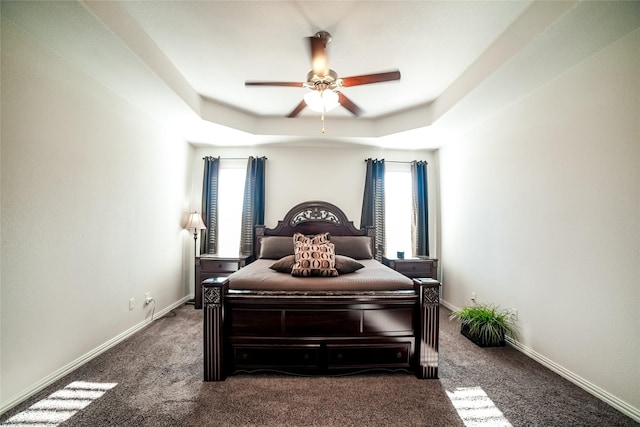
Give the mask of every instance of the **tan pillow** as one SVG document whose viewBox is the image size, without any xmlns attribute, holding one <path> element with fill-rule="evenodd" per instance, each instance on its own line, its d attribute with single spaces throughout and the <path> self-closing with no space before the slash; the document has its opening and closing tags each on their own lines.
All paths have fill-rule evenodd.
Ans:
<svg viewBox="0 0 640 427">
<path fill-rule="evenodd" d="M 295 233 L 293 236 L 293 244 L 300 242 L 310 244 L 321 244 L 330 242 L 330 234 L 327 232 L 323 233 L 317 234 L 316 235 L 309 237 L 301 233 Z"/>
<path fill-rule="evenodd" d="M 274 263 L 269 267 L 276 271 L 290 274 L 293 266 L 295 262 L 295 255 L 287 255 Z"/>
<path fill-rule="evenodd" d="M 335 260 L 334 247 L 333 243 L 311 244 L 299 241 L 295 243 L 295 262 L 291 271 L 292 276 L 299 277 L 309 277 L 313 276 L 330 277 L 334 277 L 338 276 L 338 272 L 335 267 Z"/>
<path fill-rule="evenodd" d="M 339 274 L 345 274 L 352 273 L 364 267 L 365 266 L 352 258 L 335 254 L 335 267 Z"/>
</svg>

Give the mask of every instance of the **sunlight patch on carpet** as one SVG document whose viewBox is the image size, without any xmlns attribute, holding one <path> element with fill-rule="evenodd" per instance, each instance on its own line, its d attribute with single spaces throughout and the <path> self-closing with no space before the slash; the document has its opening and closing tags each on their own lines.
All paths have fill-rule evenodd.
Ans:
<svg viewBox="0 0 640 427">
<path fill-rule="evenodd" d="M 25 427 L 29 426 L 48 427 L 56 426 L 64 422 L 96 400 L 103 396 L 107 391 L 117 386 L 117 383 L 100 383 L 76 381 L 53 393 L 45 399 L 37 402 L 26 410 L 10 418 L 0 425 L 2 426 Z"/>
<path fill-rule="evenodd" d="M 466 427 L 512 427 L 512 424 L 505 418 L 503 414 L 495 405 L 481 387 L 468 387 L 464 388 L 458 388 L 452 392 L 447 391 L 448 396 Z"/>
</svg>

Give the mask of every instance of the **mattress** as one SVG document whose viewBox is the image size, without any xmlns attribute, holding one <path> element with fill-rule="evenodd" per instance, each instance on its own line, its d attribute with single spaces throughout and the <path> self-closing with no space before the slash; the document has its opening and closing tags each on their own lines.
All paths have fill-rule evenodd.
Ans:
<svg viewBox="0 0 640 427">
<path fill-rule="evenodd" d="M 413 290 L 413 284 L 412 280 L 375 260 L 357 260 L 366 267 L 355 272 L 334 277 L 295 277 L 287 273 L 277 272 L 269 267 L 277 260 L 269 259 L 258 259 L 245 267 L 229 275 L 229 289 L 240 291 L 290 291 L 323 292 L 384 291 Z"/>
</svg>

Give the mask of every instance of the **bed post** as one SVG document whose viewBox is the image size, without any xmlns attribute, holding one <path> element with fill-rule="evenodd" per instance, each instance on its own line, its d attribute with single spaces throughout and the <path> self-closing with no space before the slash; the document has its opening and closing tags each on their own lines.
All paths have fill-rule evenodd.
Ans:
<svg viewBox="0 0 640 427">
<path fill-rule="evenodd" d="M 438 351 L 439 335 L 439 292 L 440 284 L 437 280 L 425 278 L 414 278 L 414 287 L 419 297 L 419 325 L 416 331 L 417 343 L 416 341 L 417 355 L 416 374 L 419 379 L 438 379 L 438 367 L 439 355 Z"/>
<path fill-rule="evenodd" d="M 203 304 L 204 328 L 203 332 L 204 346 L 204 381 L 223 381 L 225 369 L 223 355 L 223 339 L 224 329 L 223 324 L 224 318 L 223 313 L 225 296 L 228 285 L 228 280 L 225 276 L 220 278 L 213 278 L 203 281 Z"/>
<path fill-rule="evenodd" d="M 261 244 L 261 240 L 265 235 L 265 226 L 263 225 L 256 225 L 254 229 L 255 231 L 255 235 L 253 247 L 254 253 L 253 252 L 253 257 L 251 261 L 258 259 L 260 256 Z"/>
</svg>

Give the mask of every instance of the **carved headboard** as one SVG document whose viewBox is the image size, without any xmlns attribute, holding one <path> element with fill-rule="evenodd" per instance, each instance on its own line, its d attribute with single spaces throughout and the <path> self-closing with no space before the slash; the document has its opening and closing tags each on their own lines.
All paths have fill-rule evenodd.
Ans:
<svg viewBox="0 0 640 427">
<path fill-rule="evenodd" d="M 263 225 L 256 225 L 256 240 L 254 244 L 254 252 L 256 259 L 260 251 L 260 239 L 265 236 L 292 236 L 297 232 L 307 235 L 329 232 L 332 236 L 366 236 L 371 237 L 372 251 L 375 255 L 375 227 L 356 228 L 341 209 L 330 203 L 322 201 L 308 201 L 299 204 L 290 209 L 284 217 L 274 228 L 268 228 Z"/>
</svg>

